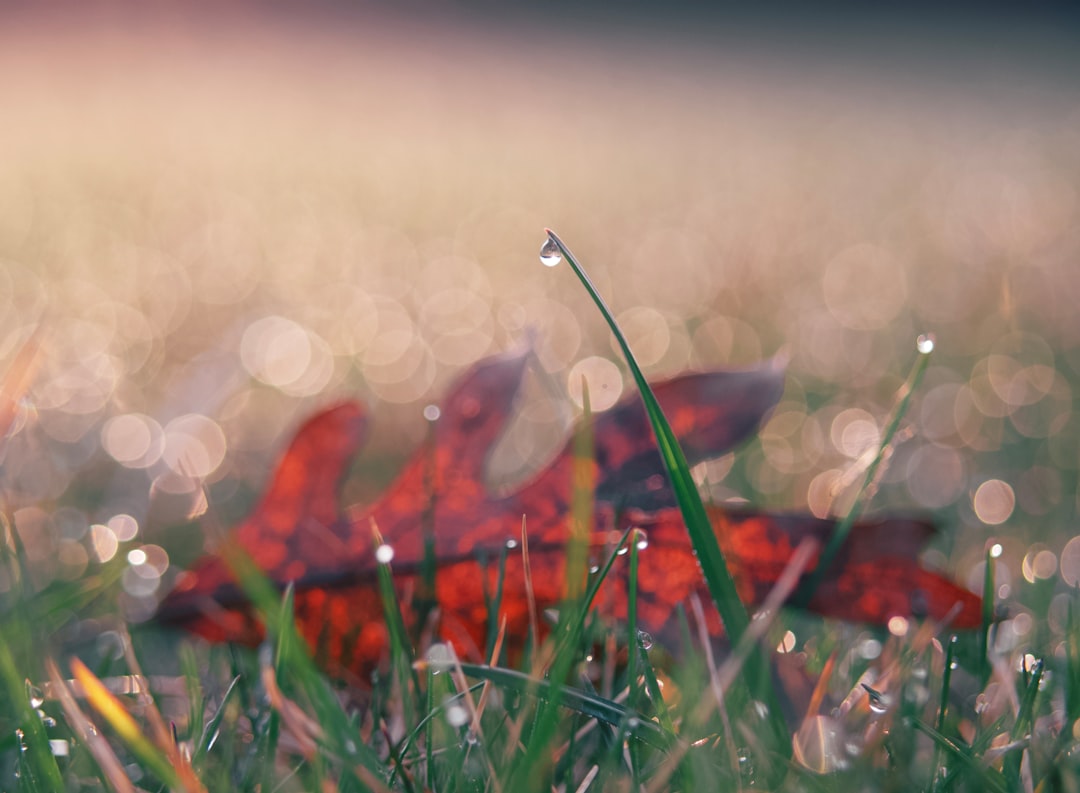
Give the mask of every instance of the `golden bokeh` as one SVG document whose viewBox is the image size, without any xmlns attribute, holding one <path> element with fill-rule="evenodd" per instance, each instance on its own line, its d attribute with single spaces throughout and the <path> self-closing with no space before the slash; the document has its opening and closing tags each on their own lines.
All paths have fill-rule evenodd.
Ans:
<svg viewBox="0 0 1080 793">
<path fill-rule="evenodd" d="M 164 525 L 214 509 L 235 516 L 252 498 L 293 426 L 319 406 L 348 395 L 371 406 L 374 428 L 350 497 L 371 499 L 427 430 L 423 411 L 471 361 L 531 339 L 537 356 L 516 420 L 493 457 L 492 480 L 506 482 L 541 467 L 580 404 L 583 376 L 596 411 L 608 406 L 630 386 L 610 334 L 567 268 L 543 268 L 536 258 L 545 225 L 556 229 L 584 261 L 651 376 L 752 361 L 779 353 L 790 360 L 787 392 L 759 437 L 738 454 L 696 471 L 712 496 L 835 515 L 847 511 L 882 438 L 898 387 L 916 358 L 915 338 L 933 332 L 935 356 L 876 485 L 875 506 L 939 511 L 952 530 L 933 558 L 980 590 L 984 548 L 1004 538 L 998 583 L 1080 577 L 1074 538 L 1080 441 L 1074 409 L 1080 365 L 1080 199 L 1080 94 L 1073 85 L 1026 82 L 974 90 L 922 76 L 854 75 L 827 61 L 803 74 L 800 64 L 653 40 L 560 41 L 509 27 L 432 29 L 400 18 L 283 26 L 271 18 L 204 20 L 187 27 L 149 16 L 130 23 L 15 24 L 0 32 L 1 97 L 11 115 L 0 128 L 6 175 L 0 183 L 0 364 L 7 365 L 36 327 L 45 331 L 39 370 L 2 452 L 3 493 L 42 577 L 71 578 L 139 544 L 146 557 L 124 576 L 127 615 L 137 618 L 171 573 L 156 555 Z M 100 496 L 78 503 L 87 486 Z"/>
</svg>

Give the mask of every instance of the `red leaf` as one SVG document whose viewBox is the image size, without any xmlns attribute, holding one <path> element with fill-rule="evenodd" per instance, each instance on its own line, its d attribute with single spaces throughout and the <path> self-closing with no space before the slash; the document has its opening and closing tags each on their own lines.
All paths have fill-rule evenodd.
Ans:
<svg viewBox="0 0 1080 793">
<path fill-rule="evenodd" d="M 539 608 L 556 605 L 564 595 L 563 552 L 568 532 L 572 456 L 568 445 L 533 479 L 509 495 L 491 495 L 483 484 L 483 466 L 488 452 L 509 419 L 528 356 L 508 354 L 480 362 L 461 378 L 444 401 L 433 444 L 417 451 L 385 494 L 370 508 L 338 506 L 340 483 L 364 436 L 365 418 L 361 407 L 350 402 L 325 410 L 303 425 L 281 461 L 264 498 L 236 533 L 236 540 L 277 583 L 296 582 L 296 614 L 305 637 L 337 668 L 363 673 L 379 662 L 387 646 L 375 579 L 371 521 L 394 548 L 394 577 L 405 600 L 415 589 L 423 554 L 425 525 L 433 527 L 438 570 L 435 595 L 442 613 L 441 632 L 475 657 L 486 633 L 485 589 L 495 589 L 496 566 L 481 567 L 480 556 L 495 559 L 507 540 L 518 536 L 523 515 L 527 518 L 533 583 Z M 602 414 L 595 422 L 597 500 L 594 525 L 598 557 L 608 537 L 630 524 L 644 528 L 650 537 L 639 571 L 639 617 L 644 629 L 660 629 L 678 602 L 704 585 L 639 400 L 633 397 Z M 809 607 L 832 617 L 880 623 L 913 609 L 941 619 L 959 603 L 954 626 L 973 627 L 979 623 L 979 598 L 917 565 L 917 554 L 934 530 L 924 521 L 899 519 L 859 523 Z M 656 393 L 691 463 L 720 455 L 753 432 L 782 393 L 781 368 L 768 364 L 754 370 L 689 374 L 655 385 Z M 742 595 L 752 604 L 763 599 L 803 536 L 827 539 L 832 523 L 804 516 L 713 510 L 710 515 Z M 202 558 L 163 603 L 160 616 L 216 640 L 256 641 L 260 634 L 224 564 L 215 556 Z M 519 553 L 508 553 L 502 605 L 511 636 L 524 637 L 527 621 L 522 563 Z M 598 606 L 613 617 L 626 616 L 625 581 L 616 573 L 602 593 Z"/>
</svg>

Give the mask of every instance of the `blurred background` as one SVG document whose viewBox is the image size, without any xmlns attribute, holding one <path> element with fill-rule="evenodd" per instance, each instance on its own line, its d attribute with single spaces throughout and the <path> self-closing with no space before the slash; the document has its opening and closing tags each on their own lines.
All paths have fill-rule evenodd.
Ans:
<svg viewBox="0 0 1080 793">
<path fill-rule="evenodd" d="M 536 335 L 536 357 L 517 422 L 492 459 L 492 482 L 506 486 L 541 467 L 578 409 L 570 385 L 589 377 L 595 410 L 607 407 L 631 385 L 607 330 L 568 268 L 543 268 L 537 255 L 548 225 L 577 253 L 612 306 L 649 374 L 659 378 L 692 368 L 745 365 L 780 352 L 790 358 L 787 394 L 757 440 L 698 471 L 713 497 L 827 515 L 845 510 L 879 442 L 897 391 L 916 359 L 915 337 L 932 332 L 937 347 L 874 500 L 874 508 L 934 511 L 948 530 L 926 558 L 980 591 L 985 550 L 995 548 L 1001 598 L 1045 599 L 1058 630 L 1064 613 L 1049 581 L 1080 582 L 1077 500 L 1080 349 L 1080 87 L 1076 19 L 1059 13 L 1020 17 L 987 5 L 977 13 L 715 12 L 643 5 L 467 6 L 416 3 L 395 10 L 345 4 L 92 4 L 0 7 L 0 364 L 6 369 L 33 328 L 43 328 L 40 367 L 0 457 L 2 497 L 44 584 L 77 579 L 119 554 L 128 558 L 120 609 L 133 621 L 147 618 L 176 571 L 201 548 L 202 483 L 215 519 L 227 524 L 243 515 L 298 421 L 342 396 L 362 399 L 373 411 L 372 437 L 347 487 L 349 500 L 373 500 L 427 430 L 422 413 L 471 362 Z M 1010 622 L 1016 642 L 1032 629 L 1030 619 Z"/>
</svg>

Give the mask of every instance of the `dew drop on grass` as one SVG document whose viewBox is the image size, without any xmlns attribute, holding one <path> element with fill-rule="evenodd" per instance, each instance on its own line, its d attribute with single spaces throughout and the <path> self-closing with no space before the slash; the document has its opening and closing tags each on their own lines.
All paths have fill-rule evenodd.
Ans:
<svg viewBox="0 0 1080 793">
<path fill-rule="evenodd" d="M 928 354 L 933 351 L 935 344 L 935 338 L 933 334 L 929 333 L 917 336 L 916 345 L 918 351 L 923 354 Z"/>
<path fill-rule="evenodd" d="M 469 715 L 467 709 L 461 704 L 455 703 L 448 706 L 445 712 L 448 723 L 454 727 L 463 727 L 469 720 Z"/>
<path fill-rule="evenodd" d="M 392 560 L 394 556 L 394 551 L 393 547 L 387 544 L 382 544 L 375 549 L 375 557 L 377 561 L 382 564 L 389 564 Z"/>
<path fill-rule="evenodd" d="M 513 550 L 517 548 L 519 544 L 517 540 L 513 538 L 508 538 L 505 542 L 505 547 L 509 550 Z"/>
<path fill-rule="evenodd" d="M 42 691 L 31 683 L 29 679 L 25 681 L 27 696 L 31 706 L 31 707 L 36 709 L 41 707 L 44 702 L 44 695 Z"/>
<path fill-rule="evenodd" d="M 539 254 L 541 263 L 548 267 L 556 267 L 562 260 L 562 254 L 558 246 L 553 239 L 549 237 L 542 246 Z"/>
<path fill-rule="evenodd" d="M 647 651 L 651 649 L 653 645 L 653 637 L 648 633 L 644 631 L 638 631 L 638 640 L 641 647 Z"/>
</svg>

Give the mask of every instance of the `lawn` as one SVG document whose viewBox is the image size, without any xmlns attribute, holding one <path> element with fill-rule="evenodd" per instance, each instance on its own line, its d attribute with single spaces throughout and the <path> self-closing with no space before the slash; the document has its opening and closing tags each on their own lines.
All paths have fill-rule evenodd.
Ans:
<svg viewBox="0 0 1080 793">
<path fill-rule="evenodd" d="M 0 448 L 5 558 L 0 568 L 0 789 L 242 789 L 547 790 L 700 788 L 1002 790 L 1077 789 L 1074 724 L 1080 715 L 1077 516 L 1080 258 L 1080 94 L 1065 76 L 1062 34 L 1038 28 L 927 42 L 918 59 L 889 37 L 833 52 L 747 37 L 562 29 L 374 15 L 302 19 L 228 12 L 215 19 L 105 12 L 48 19 L 11 14 L 0 34 L 0 100 L 14 112 L 0 130 L 0 374 L 12 425 Z M 304 598 L 246 576 L 272 636 L 257 650 L 208 643 L 159 624 L 153 614 L 182 571 L 251 510 L 299 423 L 339 399 L 360 399 L 370 414 L 368 438 L 344 485 L 343 504 L 372 504 L 431 432 L 431 408 L 475 361 L 531 341 L 535 350 L 510 422 L 483 467 L 487 488 L 506 494 L 546 467 L 585 408 L 599 416 L 638 387 L 615 337 L 578 279 L 537 259 L 549 226 L 578 253 L 648 379 L 783 358 L 784 392 L 757 434 L 686 472 L 705 502 L 828 516 L 921 514 L 942 527 L 921 562 L 989 600 L 990 631 L 953 632 L 928 620 L 877 628 L 783 609 L 737 650 L 700 634 L 693 602 L 671 612 L 670 629 L 654 639 L 588 615 L 580 591 L 545 622 L 558 627 L 496 669 L 447 659 L 447 646 L 413 628 L 400 586 L 383 589 L 393 650 L 376 679 L 349 686 L 306 658 L 288 615 Z M 726 585 L 695 536 L 713 596 Z M 93 692 L 95 677 L 117 690 L 123 710 Z"/>
</svg>

